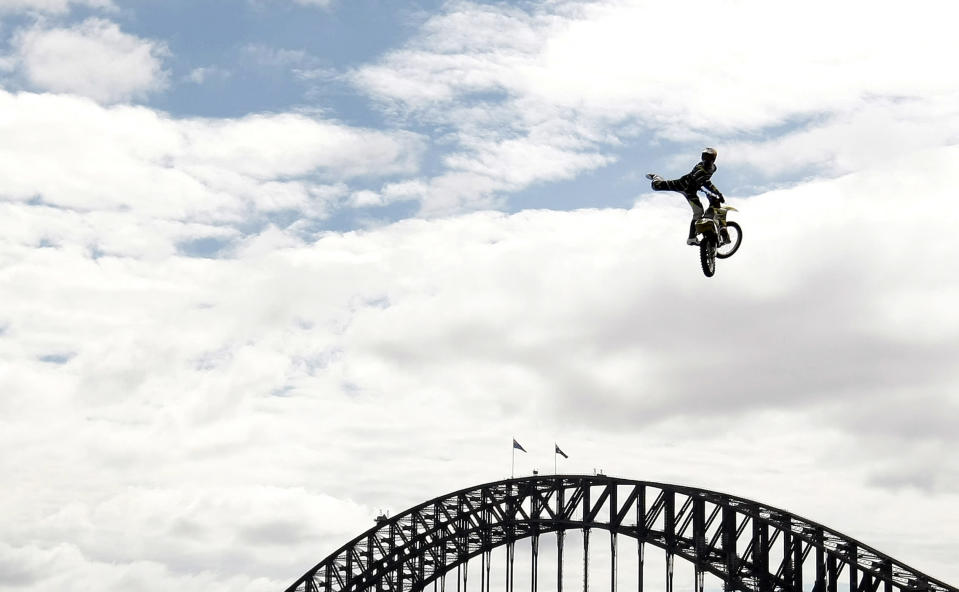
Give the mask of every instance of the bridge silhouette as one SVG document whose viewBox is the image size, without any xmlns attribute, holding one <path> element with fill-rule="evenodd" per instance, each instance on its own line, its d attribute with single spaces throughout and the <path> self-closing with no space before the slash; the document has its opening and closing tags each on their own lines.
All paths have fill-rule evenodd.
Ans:
<svg viewBox="0 0 959 592">
<path fill-rule="evenodd" d="M 564 592 L 564 557 L 567 533 L 582 533 L 582 590 L 590 590 L 590 532 L 598 529 L 609 532 L 609 592 L 617 592 L 618 536 L 636 540 L 637 592 L 643 592 L 647 544 L 662 550 L 665 556 L 665 590 L 673 592 L 674 562 L 677 557 L 693 565 L 695 592 L 703 592 L 706 573 L 721 579 L 724 590 L 750 592 L 884 592 L 959 592 L 956 588 L 924 574 L 846 535 L 780 509 L 739 497 L 697 488 L 595 475 L 536 475 L 478 485 L 429 500 L 394 516 L 377 518 L 377 525 L 341 547 L 299 578 L 286 592 L 417 592 L 429 589 L 445 592 L 447 575 L 454 574 L 456 592 L 466 589 L 470 563 L 480 562 L 479 592 L 490 592 L 493 550 L 505 546 L 504 580 L 506 592 L 515 592 L 516 542 L 529 538 L 529 583 L 531 592 L 538 592 L 540 537 L 548 534 L 556 538 L 556 592 Z"/>
</svg>

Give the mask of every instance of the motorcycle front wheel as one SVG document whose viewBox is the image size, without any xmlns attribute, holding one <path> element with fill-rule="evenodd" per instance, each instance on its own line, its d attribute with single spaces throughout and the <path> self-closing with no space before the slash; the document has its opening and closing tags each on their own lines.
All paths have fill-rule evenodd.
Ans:
<svg viewBox="0 0 959 592">
<path fill-rule="evenodd" d="M 716 253 L 716 257 L 723 259 L 730 257 L 737 251 L 742 241 L 742 230 L 738 223 L 730 221 L 727 224 L 725 229 L 729 236 L 729 242 L 723 245 L 719 246 Z"/>
<path fill-rule="evenodd" d="M 716 237 L 709 235 L 705 235 L 700 244 L 700 259 L 703 272 L 706 277 L 711 277 L 715 274 L 716 254 Z"/>
</svg>

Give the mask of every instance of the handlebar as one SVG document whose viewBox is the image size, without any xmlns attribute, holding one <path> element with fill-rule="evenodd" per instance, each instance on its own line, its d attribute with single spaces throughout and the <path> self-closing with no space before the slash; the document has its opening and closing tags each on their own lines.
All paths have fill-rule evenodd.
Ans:
<svg viewBox="0 0 959 592">
<path fill-rule="evenodd" d="M 713 193 L 705 189 L 700 188 L 702 189 L 698 190 L 701 191 L 710 201 L 711 202 L 714 200 L 719 200 L 720 196 Z"/>
</svg>

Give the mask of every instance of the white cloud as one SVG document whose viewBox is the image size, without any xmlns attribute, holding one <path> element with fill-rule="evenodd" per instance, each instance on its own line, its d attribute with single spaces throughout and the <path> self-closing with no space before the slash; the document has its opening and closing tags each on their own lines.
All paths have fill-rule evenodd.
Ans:
<svg viewBox="0 0 959 592">
<path fill-rule="evenodd" d="M 385 205 L 385 202 L 380 194 L 367 190 L 354 192 L 350 199 L 351 203 L 356 207 L 364 207 Z"/>
<path fill-rule="evenodd" d="M 377 177 L 416 172 L 423 143 L 417 135 L 400 132 L 393 133 L 357 128 L 296 114 L 253 115 L 237 119 L 178 119 L 141 107 L 115 106 L 109 108 L 72 96 L 0 93 L 0 196 L 21 202 L 36 199 L 47 205 L 79 211 L 126 212 L 143 221 L 159 219 L 200 224 L 235 224 L 253 215 L 292 209 L 309 218 L 325 218 L 339 199 L 350 193 L 344 183 L 359 177 Z"/>
<path fill-rule="evenodd" d="M 240 119 L 221 122 L 202 120 L 182 124 L 188 136 L 185 158 L 200 165 L 210 165 L 244 172 L 250 176 L 262 178 L 303 175 L 319 168 L 328 169 L 340 178 L 348 178 L 377 172 L 382 175 L 414 171 L 419 154 L 416 148 L 417 138 L 412 134 L 399 132 L 392 134 L 371 130 L 362 130 L 293 114 L 251 115 Z"/>
<path fill-rule="evenodd" d="M 195 84 L 201 85 L 211 79 L 222 79 L 229 78 L 231 75 L 230 71 L 216 66 L 210 66 L 208 67 L 201 67 L 195 68 L 184 78 L 187 80 Z"/>
<path fill-rule="evenodd" d="M 74 5 L 87 6 L 102 9 L 114 9 L 115 6 L 111 0 L 0 0 L 0 13 L 22 12 L 26 11 L 57 14 L 67 12 Z"/>
<path fill-rule="evenodd" d="M 295 3 L 306 6 L 315 6 L 323 8 L 328 8 L 332 6 L 335 0 L 294 0 Z"/>
<path fill-rule="evenodd" d="M 867 158 L 848 159 L 860 147 L 865 154 L 895 155 L 898 141 L 907 149 L 941 146 L 953 140 L 959 117 L 953 108 L 959 95 L 955 77 L 941 76 L 950 67 L 945 56 L 959 54 L 959 41 L 948 31 L 955 9 L 934 1 L 919 1 L 905 14 L 897 7 L 864 2 L 797 4 L 782 10 L 756 0 L 721 5 L 709 2 L 674 4 L 636 0 L 613 0 L 584 3 L 559 1 L 522 8 L 465 1 L 448 2 L 407 45 L 352 73 L 353 83 L 382 104 L 385 110 L 437 128 L 456 153 L 430 184 L 440 188 L 424 196 L 424 210 L 482 207 L 501 202 L 503 195 L 537 182 L 558 180 L 609 164 L 611 151 L 642 133 L 678 142 L 730 145 L 735 162 L 772 163 L 771 175 L 805 165 L 821 165 L 816 174 L 838 174 L 854 170 Z M 869 34 L 854 34 L 865 12 L 870 15 Z M 796 130 L 786 141 L 774 140 L 777 127 Z M 538 159 L 539 146 L 549 146 L 555 154 Z M 832 121 L 831 131 L 819 130 L 815 122 Z M 684 22 L 681 38 L 669 23 Z M 451 201 L 451 184 L 460 195 Z"/>
<path fill-rule="evenodd" d="M 105 103 L 113 103 L 146 96 L 163 89 L 167 83 L 167 73 L 163 68 L 162 60 L 168 52 L 164 45 L 123 33 L 115 23 L 99 19 L 89 19 L 73 28 L 50 28 L 38 27 L 21 31 L 15 36 L 14 47 L 26 79 L 36 89 L 61 93 L 73 93 Z"/>
<path fill-rule="evenodd" d="M 517 435 L 530 451 L 516 471 L 551 468 L 554 440 L 572 455 L 566 468 L 712 487 L 777 505 L 835 527 L 945 581 L 959 580 L 957 528 L 948 528 L 959 493 L 955 429 L 959 282 L 946 264 L 956 258 L 949 219 L 959 158 L 953 81 L 932 79 L 928 64 L 900 76 L 878 67 L 923 58 L 922 49 L 894 39 L 895 57 L 885 48 L 831 37 L 807 53 L 778 42 L 760 56 L 737 37 L 713 70 L 699 63 L 703 52 L 658 32 L 673 8 L 632 2 L 549 3 L 531 12 L 459 2 L 427 24 L 420 39 L 355 76 L 395 114 L 435 128 L 445 168 L 430 179 L 418 167 L 426 142 L 417 134 L 356 128 L 304 114 L 251 115 L 235 119 L 178 119 L 143 107 L 103 106 L 77 96 L 0 93 L 0 426 L 0 472 L 0 588 L 280 590 L 333 549 L 366 528 L 381 509 L 396 511 L 457 488 L 507 475 L 509 438 Z M 683 245 L 689 210 L 680 196 L 644 193 L 630 210 L 488 212 L 406 221 L 365 231 L 310 233 L 309 225 L 340 202 L 374 206 L 419 198 L 432 214 L 497 204 L 503 193 L 606 165 L 610 146 L 644 126 L 670 137 L 697 137 L 703 126 L 753 130 L 792 116 L 815 118 L 804 129 L 725 146 L 724 159 L 773 171 L 806 167 L 836 175 L 734 202 L 745 231 L 744 247 L 709 280 L 700 275 L 696 251 Z M 713 13 L 708 30 L 741 33 L 737 9 L 771 20 L 765 6 L 744 1 Z M 299 223 L 248 233 L 250 217 L 290 209 L 302 213 Z M 229 258 L 185 258 L 183 251 L 222 248 Z M 891 26 L 883 7 L 873 6 L 877 36 Z M 849 21 L 842 6 L 827 31 Z"/>
<path fill-rule="evenodd" d="M 558 2 L 530 11 L 458 1 L 427 23 L 421 36 L 405 49 L 392 52 L 379 64 L 358 71 L 356 81 L 375 95 L 418 109 L 484 92 L 501 92 L 618 121 L 638 116 L 653 128 L 680 127 L 718 131 L 751 130 L 782 122 L 792 117 L 846 108 L 867 96 L 923 97 L 956 90 L 955 81 L 941 75 L 942 57 L 956 53 L 958 42 L 948 34 L 950 9 L 935 1 L 919 1 L 905 14 L 895 6 L 853 1 L 838 7 L 825 1 L 779 9 L 757 0 L 721 5 L 708 2 L 679 5 L 636 0 L 586 3 Z M 860 22 L 864 9 L 869 9 L 872 35 L 847 35 L 852 25 Z M 685 21 L 683 42 L 665 23 Z M 787 28 L 769 25 L 784 19 L 795 25 Z M 809 43 L 808 32 L 816 31 L 816 43 Z"/>
<path fill-rule="evenodd" d="M 368 527 L 379 509 L 399 510 L 446 491 L 503 476 L 509 468 L 508 441 L 515 434 L 532 452 L 518 466 L 520 474 L 553 462 L 545 447 L 559 437 L 573 472 L 600 466 L 613 474 L 710 486 L 781 506 L 844 531 L 946 581 L 955 580 L 959 538 L 936 526 L 959 496 L 954 431 L 947 419 L 956 407 L 959 280 L 941 266 L 954 250 L 943 210 L 953 204 L 951 174 L 959 164 L 956 147 L 909 154 L 855 174 L 737 201 L 746 238 L 740 254 L 720 263 L 716 278 L 701 277 L 696 251 L 684 245 L 688 209 L 679 196 L 644 194 L 632 210 L 532 211 L 406 221 L 368 231 L 323 234 L 311 243 L 276 227 L 244 240 L 229 260 L 196 260 L 169 254 L 146 260 L 117 256 L 90 257 L 85 238 L 118 221 L 94 213 L 49 213 L 35 206 L 8 203 L 0 222 L 0 446 L 19 453 L 0 457 L 0 469 L 10 485 L 0 489 L 0 565 L 18 566 L 7 575 L 28 591 L 96 580 L 102 589 L 195 587 L 261 590 L 282 588 L 336 547 Z M 24 234 L 39 225 L 55 244 L 25 244 Z M 901 517 L 876 526 L 874 507 Z M 921 542 L 909 535 L 929 526 Z"/>
<path fill-rule="evenodd" d="M 469 142 L 469 149 L 448 154 L 442 160 L 449 171 L 423 182 L 393 184 L 383 189 L 386 195 L 407 197 L 416 196 L 421 202 L 420 214 L 425 215 L 441 215 L 483 208 L 496 208 L 503 205 L 503 194 L 519 191 L 538 182 L 565 180 L 574 178 L 582 172 L 591 170 L 612 162 L 613 158 L 594 152 L 580 151 L 568 148 L 546 138 L 525 138 L 483 142 Z"/>
<path fill-rule="evenodd" d="M 290 67 L 300 65 L 308 65 L 314 63 L 316 60 L 303 50 L 292 50 L 273 47 L 262 44 L 248 44 L 242 48 L 246 60 L 261 66 L 272 67 Z"/>
<path fill-rule="evenodd" d="M 280 5 L 288 5 L 292 4 L 300 6 L 314 7 L 329 11 L 333 9 L 337 3 L 337 0 L 245 0 L 251 5 L 260 9 L 269 10 L 271 6 Z"/>
<path fill-rule="evenodd" d="M 866 102 L 854 110 L 839 113 L 823 121 L 810 124 L 804 128 L 770 139 L 749 142 L 745 141 L 732 142 L 724 147 L 725 162 L 751 165 L 759 175 L 775 178 L 791 172 L 814 170 L 819 173 L 840 174 L 856 171 L 899 159 L 903 155 L 928 147 L 959 144 L 959 93 L 948 98 L 892 101 L 876 100 Z"/>
<path fill-rule="evenodd" d="M 341 75 L 336 69 L 329 66 L 328 61 L 317 57 L 303 50 L 297 50 L 285 49 L 263 44 L 253 43 L 245 45 L 242 49 L 244 56 L 243 64 L 252 65 L 262 68 L 285 70 L 297 79 L 302 81 L 323 82 L 338 82 Z"/>
</svg>

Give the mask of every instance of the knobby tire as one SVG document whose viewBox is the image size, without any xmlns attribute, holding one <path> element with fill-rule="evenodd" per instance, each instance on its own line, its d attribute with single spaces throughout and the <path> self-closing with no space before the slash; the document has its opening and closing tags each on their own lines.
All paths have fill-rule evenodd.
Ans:
<svg viewBox="0 0 959 592">
<path fill-rule="evenodd" d="M 730 257 L 738 251 L 742 241 L 742 231 L 740 225 L 735 222 L 730 221 L 726 223 L 726 228 L 731 240 L 730 244 L 724 245 L 717 250 L 716 257 L 723 259 Z"/>
<path fill-rule="evenodd" d="M 700 259 L 703 272 L 706 277 L 711 277 L 715 274 L 716 256 L 716 238 L 710 235 L 705 235 L 700 244 Z"/>
</svg>

